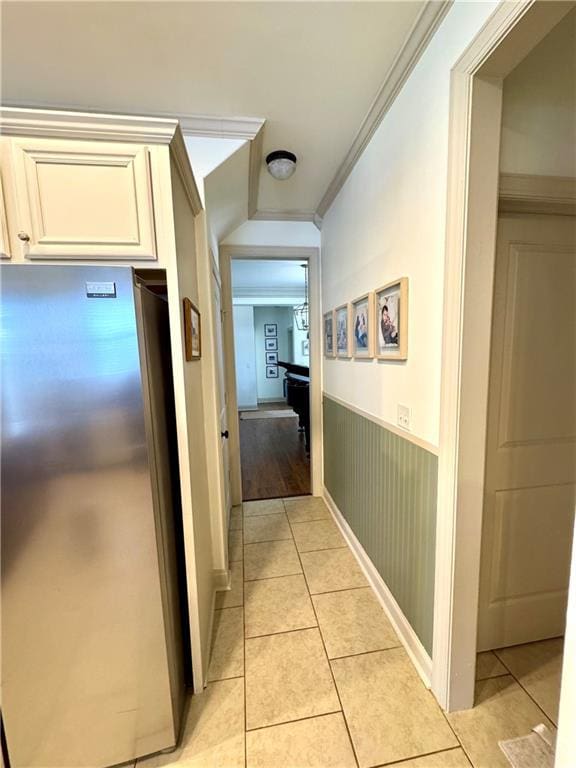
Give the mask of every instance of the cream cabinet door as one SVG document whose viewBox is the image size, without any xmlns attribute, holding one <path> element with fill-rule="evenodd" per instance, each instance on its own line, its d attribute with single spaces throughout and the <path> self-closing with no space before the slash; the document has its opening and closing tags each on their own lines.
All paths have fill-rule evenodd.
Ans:
<svg viewBox="0 0 576 768">
<path fill-rule="evenodd" d="M 13 160 L 18 209 L 18 236 L 23 244 L 25 258 L 33 259 L 156 259 L 156 248 L 149 150 L 139 145 L 101 142 L 59 141 L 48 139 L 13 139 Z"/>
<path fill-rule="evenodd" d="M 557 636 L 564 632 L 576 490 L 576 220 L 569 216 L 501 216 L 498 229 L 491 356 L 478 641 L 480 651 Z"/>
<path fill-rule="evenodd" d="M 3 188 L 3 182 L 1 174 L 0 177 L 0 259 L 11 258 L 10 247 L 10 242 L 8 233 L 7 218 Z"/>
</svg>

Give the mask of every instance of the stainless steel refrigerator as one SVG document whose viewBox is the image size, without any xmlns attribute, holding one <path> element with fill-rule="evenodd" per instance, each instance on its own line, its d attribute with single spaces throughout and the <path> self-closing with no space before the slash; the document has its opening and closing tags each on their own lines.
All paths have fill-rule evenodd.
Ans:
<svg viewBox="0 0 576 768">
<path fill-rule="evenodd" d="M 141 284 L 131 268 L 27 265 L 1 265 L 0 272 L 2 427 L 1 482 L 2 714 L 11 768 L 99 768 L 172 747 L 177 742 L 185 693 L 185 660 L 189 653 L 183 615 L 181 522 L 167 302 Z"/>
</svg>

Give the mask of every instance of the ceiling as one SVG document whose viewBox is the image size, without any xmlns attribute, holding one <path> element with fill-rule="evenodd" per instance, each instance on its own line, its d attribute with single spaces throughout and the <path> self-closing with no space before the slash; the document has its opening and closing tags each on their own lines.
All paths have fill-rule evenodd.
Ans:
<svg viewBox="0 0 576 768">
<path fill-rule="evenodd" d="M 345 156 L 388 71 L 424 3 L 407 1 L 397 2 L 268 2 L 2 2 L 2 98 L 4 105 L 56 107 L 138 114 L 170 113 L 175 114 L 265 118 L 264 153 L 283 147 L 296 153 L 300 161 L 293 177 L 281 183 L 271 178 L 262 162 L 257 209 L 272 212 L 314 211 Z"/>
<path fill-rule="evenodd" d="M 232 292 L 234 297 L 250 297 L 267 296 L 271 298 L 282 297 L 303 297 L 305 292 L 305 271 L 301 265 L 306 262 L 297 261 L 273 260 L 241 260 L 233 259 L 231 263 L 232 277 Z"/>
</svg>

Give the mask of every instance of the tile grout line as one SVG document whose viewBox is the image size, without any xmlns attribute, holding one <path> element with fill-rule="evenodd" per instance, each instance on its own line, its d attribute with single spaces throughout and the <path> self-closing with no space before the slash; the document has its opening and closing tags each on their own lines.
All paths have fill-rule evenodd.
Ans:
<svg viewBox="0 0 576 768">
<path fill-rule="evenodd" d="M 440 711 L 446 722 L 449 728 L 453 734 L 456 739 L 466 758 L 472 767 L 475 768 L 473 761 L 467 750 L 464 746 L 462 741 L 452 725 L 447 715 L 447 714 L 437 701 L 430 688 L 428 691 L 432 699 Z"/>
<path fill-rule="evenodd" d="M 253 733 L 264 730 L 274 728 L 278 726 L 289 725 L 310 720 L 316 720 L 328 716 L 342 714 L 342 710 L 335 710 L 329 712 L 297 718 L 295 719 L 276 722 L 249 729 L 247 729 L 246 733 Z"/>
<path fill-rule="evenodd" d="M 344 723 L 357 767 L 359 768 L 360 764 L 354 743 L 351 734 L 349 726 L 343 706 L 339 690 L 335 679 L 333 670 L 328 655 L 316 610 L 309 587 L 301 558 L 301 554 L 296 545 L 296 549 L 308 593 L 308 595 L 318 626 L 318 631 L 324 651 L 330 674 L 340 706 Z M 290 527 L 292 531 L 292 525 L 289 520 Z"/>
<path fill-rule="evenodd" d="M 244 768 L 248 767 L 247 754 L 247 695 L 246 672 L 246 626 L 245 607 L 246 603 L 245 584 L 244 549 L 245 545 L 244 532 L 244 524 L 243 503 L 242 505 L 242 552 L 243 556 L 242 579 L 242 608 L 243 612 L 242 631 L 243 652 L 244 660 L 244 682 L 243 686 L 244 700 Z"/>
<path fill-rule="evenodd" d="M 494 652 L 498 659 L 503 665 L 507 669 L 508 673 L 536 706 L 553 725 L 557 731 L 558 725 L 546 712 L 543 708 L 534 698 L 521 682 L 514 674 L 502 659 Z"/>
<path fill-rule="evenodd" d="M 431 752 L 429 752 L 395 761 L 379 764 L 375 766 L 371 766 L 371 768 L 388 768 L 388 766 L 401 766 L 406 763 L 426 757 L 442 754 L 460 749 L 460 746 L 454 746 L 446 749 L 438 750 Z"/>
</svg>

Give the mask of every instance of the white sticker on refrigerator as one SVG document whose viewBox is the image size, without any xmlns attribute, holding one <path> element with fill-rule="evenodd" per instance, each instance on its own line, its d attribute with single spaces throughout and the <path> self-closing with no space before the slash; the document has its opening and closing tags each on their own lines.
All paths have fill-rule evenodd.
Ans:
<svg viewBox="0 0 576 768">
<path fill-rule="evenodd" d="M 116 298 L 116 286 L 115 282 L 86 282 L 86 296 L 89 298 Z"/>
</svg>

